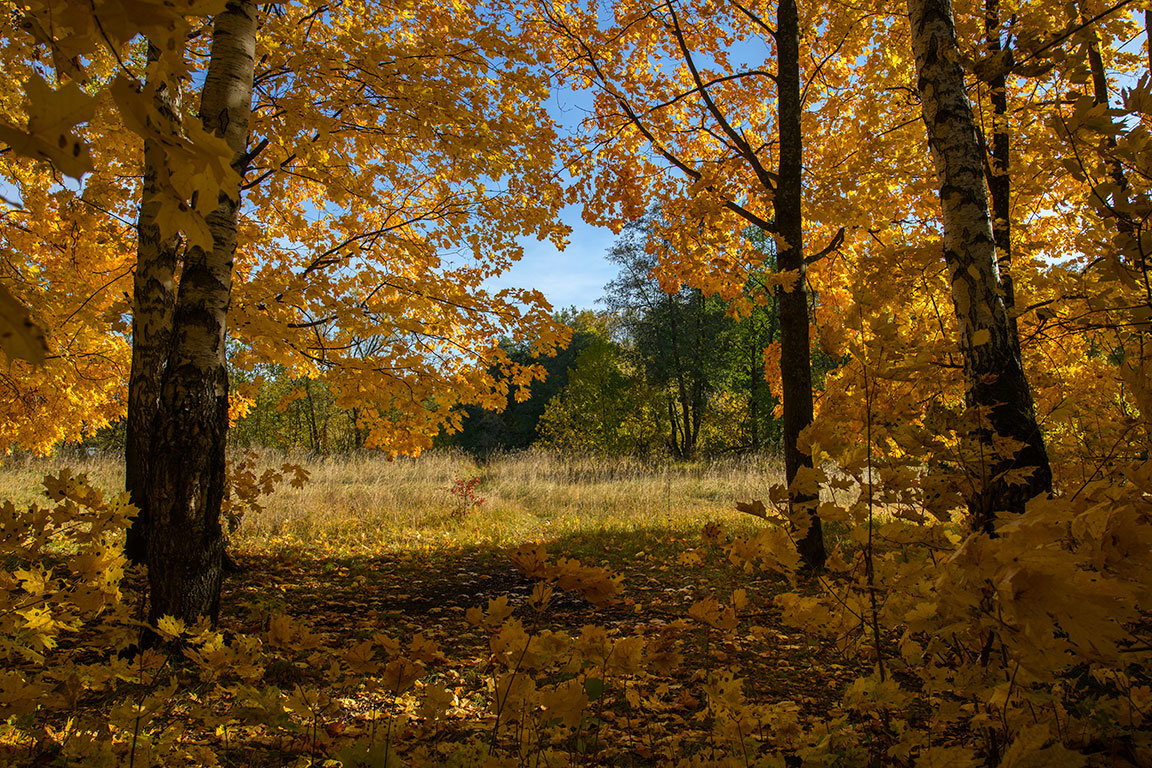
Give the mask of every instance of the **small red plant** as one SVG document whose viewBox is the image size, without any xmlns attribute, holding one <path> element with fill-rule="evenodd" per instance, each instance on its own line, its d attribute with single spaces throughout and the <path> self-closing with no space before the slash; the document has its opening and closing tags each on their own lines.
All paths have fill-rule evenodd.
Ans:
<svg viewBox="0 0 1152 768">
<path fill-rule="evenodd" d="M 478 475 L 470 478 L 458 478 L 451 487 L 446 489 L 453 497 L 455 501 L 454 515 L 458 520 L 467 517 L 468 513 L 475 510 L 485 502 L 485 498 L 476 495 L 475 490 L 481 479 Z"/>
</svg>

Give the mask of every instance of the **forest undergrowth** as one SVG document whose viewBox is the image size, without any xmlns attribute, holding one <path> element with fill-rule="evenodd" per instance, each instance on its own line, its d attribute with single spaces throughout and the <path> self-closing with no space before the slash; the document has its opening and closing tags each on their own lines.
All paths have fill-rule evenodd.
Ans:
<svg viewBox="0 0 1152 768">
<path fill-rule="evenodd" d="M 123 653 L 140 640 L 141 574 L 125 570 L 119 544 L 127 503 L 92 487 L 119 488 L 108 463 L 88 462 L 89 483 L 52 464 L 33 462 L 6 467 L 4 493 L 17 493 L 35 472 L 50 474 L 46 491 L 55 507 L 30 514 L 3 507 L 3 574 L 0 762 L 16 765 L 444 766 L 659 765 L 712 766 L 980 765 L 1144 765 L 1149 757 L 1145 715 L 1152 700 L 1145 663 L 1150 646 L 1139 603 L 1147 593 L 1151 476 L 1148 464 L 1131 468 L 1122 481 L 1088 484 L 1073 498 L 1039 503 L 995 539 L 967 536 L 962 524 L 917 515 L 909 501 L 916 474 L 900 474 L 901 494 L 877 482 L 870 495 L 851 473 L 819 477 L 832 557 L 823 576 L 799 573 L 789 526 L 765 494 L 777 470 L 769 461 L 671 467 L 518 454 L 479 466 L 459 455 L 432 455 L 417 461 L 319 460 L 297 470 L 291 456 L 233 463 L 231 552 L 239 570 L 227 577 L 218 629 L 162 620 L 149 651 Z M 463 505 L 452 484 L 478 476 Z"/>
</svg>

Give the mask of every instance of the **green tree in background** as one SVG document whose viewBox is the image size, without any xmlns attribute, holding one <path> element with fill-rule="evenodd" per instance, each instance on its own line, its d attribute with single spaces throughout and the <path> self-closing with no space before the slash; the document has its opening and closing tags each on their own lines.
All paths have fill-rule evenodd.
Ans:
<svg viewBox="0 0 1152 768">
<path fill-rule="evenodd" d="M 363 447 L 366 431 L 358 427 L 358 408 L 341 408 L 330 386 L 324 381 L 312 378 L 291 376 L 283 366 L 265 366 L 258 376 L 235 377 L 234 385 L 248 390 L 252 401 L 245 414 L 234 423 L 230 440 L 231 444 L 247 448 L 262 447 L 291 448 L 300 447 L 317 454 L 339 451 L 353 451 Z"/>
<path fill-rule="evenodd" d="M 645 380 L 624 348 L 605 336 L 597 335 L 579 355 L 565 385 L 547 404 L 540 421 L 541 445 L 563 451 L 614 455 L 647 454 L 664 446 L 669 438 L 668 424 L 663 413 L 663 392 Z"/>
<path fill-rule="evenodd" d="M 658 260 L 649 247 L 649 238 L 656 213 L 652 212 L 624 228 L 623 234 L 607 255 L 622 271 L 606 288 L 606 305 L 619 316 L 626 340 L 646 381 L 662 391 L 662 408 L 667 425 L 669 453 L 682 460 L 696 456 L 702 432 L 712 415 L 716 394 L 729 391 L 740 377 L 736 370 L 750 359 L 748 344 L 741 338 L 740 325 L 732 315 L 730 303 L 716 296 L 705 296 L 700 290 L 679 285 L 662 285 L 653 277 Z M 763 365 L 761 359 L 759 379 L 763 382 Z M 745 365 L 753 379 L 752 365 Z"/>
<path fill-rule="evenodd" d="M 539 423 L 547 404 L 568 381 L 569 374 L 581 353 L 591 345 L 598 336 L 606 333 L 607 319 L 592 312 L 571 308 L 557 312 L 556 319 L 573 329 L 570 344 L 554 356 L 546 357 L 533 354 L 528 344 L 513 339 L 503 339 L 502 344 L 513 362 L 525 365 L 541 365 L 546 373 L 544 381 L 536 380 L 531 385 L 527 399 L 518 402 L 511 393 L 504 411 L 497 411 L 469 405 L 464 408 L 466 414 L 461 432 L 439 436 L 436 445 L 457 447 L 477 456 L 506 451 L 527 449 L 540 438 Z"/>
<path fill-rule="evenodd" d="M 621 268 L 618 277 L 606 286 L 605 311 L 564 310 L 555 316 L 573 331 L 569 346 L 552 357 L 535 356 L 527 343 L 505 337 L 502 349 L 515 364 L 543 367 L 546 378 L 532 383 L 525 400 L 509 394 L 504 410 L 466 406 L 461 431 L 438 436 L 436 445 L 459 448 L 478 456 L 539 446 L 563 450 L 617 455 L 662 452 L 682 460 L 701 454 L 755 452 L 779 447 L 782 435 L 778 400 L 766 380 L 764 349 L 779 341 L 779 300 L 764 280 L 775 268 L 774 243 L 756 229 L 743 233 L 762 250 L 764 271 L 751 274 L 741 294 L 730 300 L 681 286 L 661 286 L 656 276 L 657 257 L 649 252 L 649 234 L 654 212 L 627 227 L 608 255 Z M 303 448 L 317 454 L 365 448 L 364 406 L 346 407 L 323 380 L 300 376 L 282 366 L 264 365 L 247 377 L 234 375 L 233 390 L 246 393 L 249 405 L 236 415 L 231 442 L 242 447 Z M 840 363 L 815 348 L 812 358 L 814 384 L 821 390 L 825 373 Z M 389 406 L 384 402 L 372 406 L 385 414 Z"/>
</svg>

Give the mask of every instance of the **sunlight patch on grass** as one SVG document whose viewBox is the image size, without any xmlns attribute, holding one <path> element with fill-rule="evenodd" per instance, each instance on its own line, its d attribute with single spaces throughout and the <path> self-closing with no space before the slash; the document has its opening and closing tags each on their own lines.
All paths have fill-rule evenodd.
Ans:
<svg viewBox="0 0 1152 768">
<path fill-rule="evenodd" d="M 418 458 L 389 461 L 378 455 L 316 459 L 279 454 L 262 457 L 271 465 L 297 460 L 311 472 L 310 482 L 300 489 L 281 487 L 267 500 L 264 512 L 248 516 L 234 536 L 241 547 L 282 547 L 381 552 L 481 546 L 503 546 L 592 532 L 677 531 L 694 534 L 710 519 L 743 528 L 750 522 L 734 510 L 734 501 L 766 496 L 767 488 L 782 475 L 777 461 L 748 457 L 690 464 L 652 463 L 635 460 L 561 456 L 537 451 L 504 455 L 480 464 L 463 453 L 434 451 Z M 460 519 L 455 516 L 456 501 L 448 490 L 457 479 L 480 478 L 475 494 L 485 500 Z"/>
</svg>

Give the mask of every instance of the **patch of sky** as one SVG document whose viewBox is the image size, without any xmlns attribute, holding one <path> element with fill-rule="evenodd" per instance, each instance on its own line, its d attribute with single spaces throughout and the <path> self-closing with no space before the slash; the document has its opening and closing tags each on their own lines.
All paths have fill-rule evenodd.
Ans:
<svg viewBox="0 0 1152 768">
<path fill-rule="evenodd" d="M 530 288 L 540 291 L 555 310 L 568 308 L 591 309 L 602 296 L 604 286 L 615 277 L 616 269 L 605 257 L 615 237 L 611 230 L 585 222 L 582 217 L 582 208 L 578 203 L 562 208 L 559 219 L 572 230 L 566 245 L 562 250 L 550 242 L 527 237 L 519 240 L 524 256 L 503 273 L 486 281 L 484 287 L 489 290 L 512 288 Z M 556 86 L 548 103 L 549 114 L 563 132 L 574 133 L 579 131 L 580 123 L 592 110 L 592 92 Z M 563 170 L 564 183 L 573 183 L 573 179 Z"/>
</svg>

